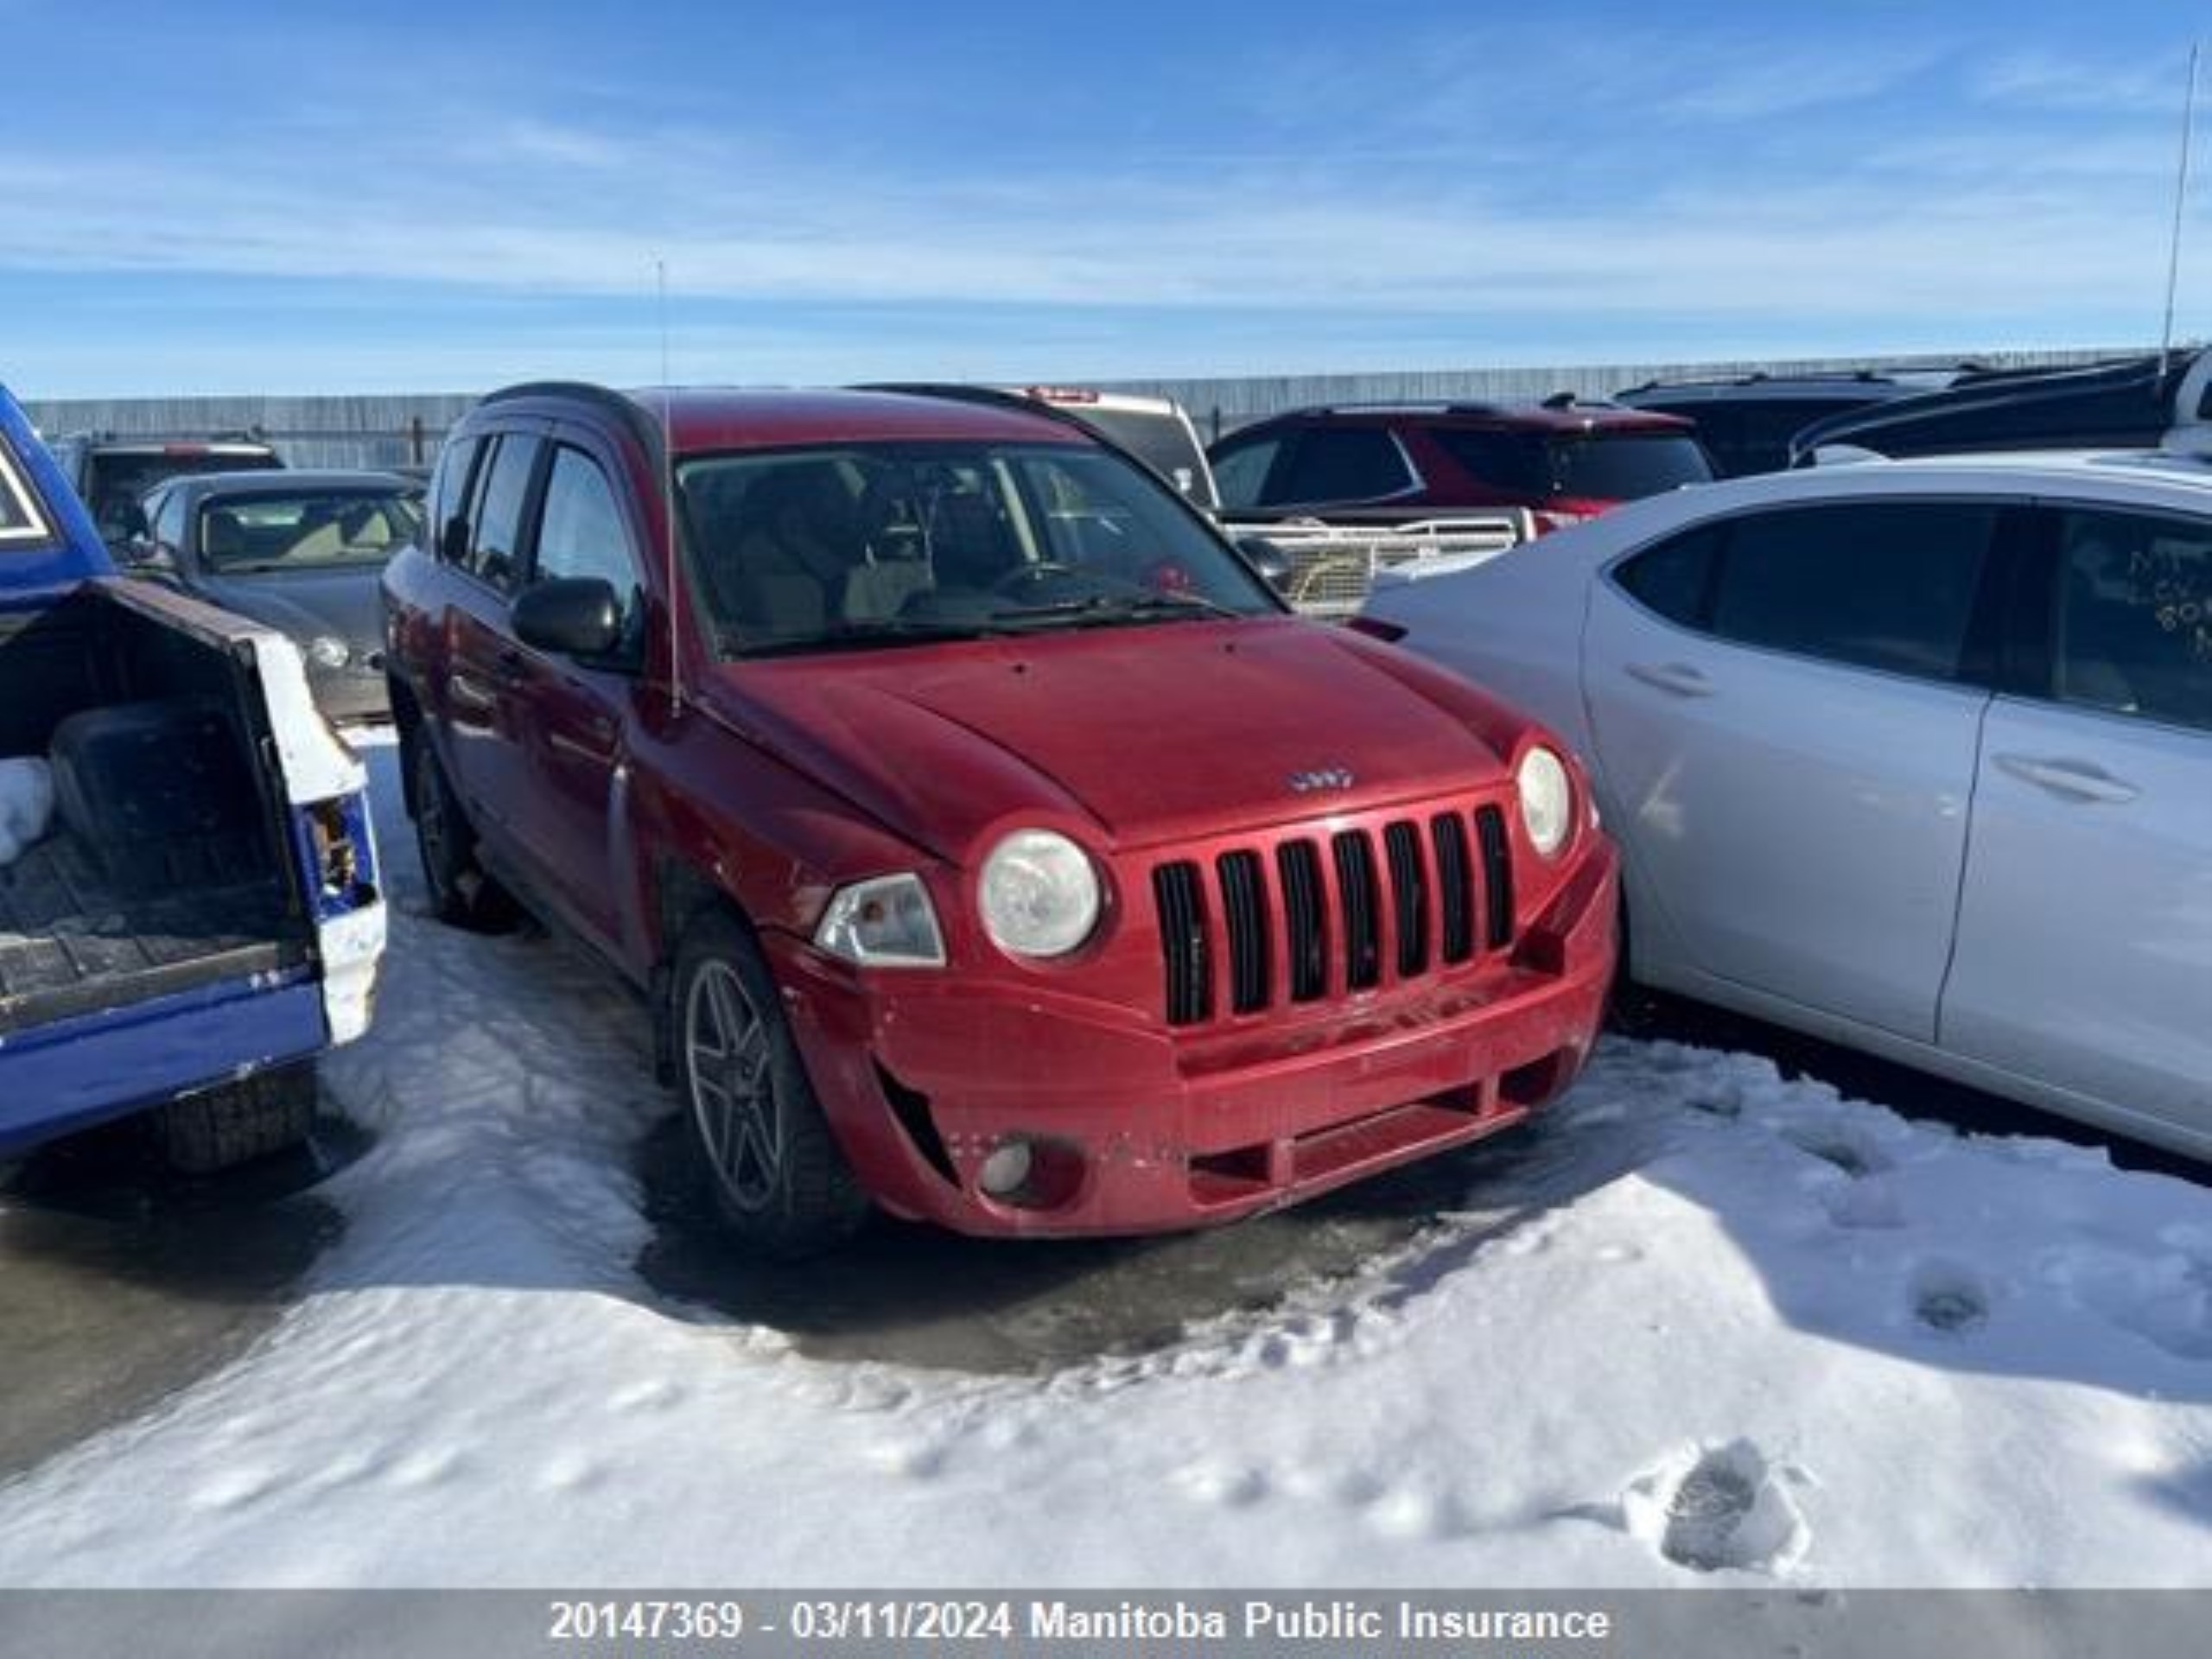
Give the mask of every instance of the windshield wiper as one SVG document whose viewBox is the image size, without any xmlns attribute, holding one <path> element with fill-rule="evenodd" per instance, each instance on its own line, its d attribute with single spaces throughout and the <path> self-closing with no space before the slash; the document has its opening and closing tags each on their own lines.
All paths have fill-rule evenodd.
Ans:
<svg viewBox="0 0 2212 1659">
<path fill-rule="evenodd" d="M 1169 618 L 1198 620 L 1240 617 L 1243 613 L 1201 595 L 1155 594 L 1132 595 L 1098 594 L 1079 598 L 1033 606 L 998 609 L 990 613 L 995 620 L 1016 621 L 1071 620 L 1084 623 L 1109 624 L 1122 621 Z"/>
<path fill-rule="evenodd" d="M 849 646 L 865 647 L 975 639 L 1009 632 L 991 619 L 943 620 L 906 618 L 885 618 L 842 621 L 808 635 L 750 641 L 734 639 L 737 654 L 747 658 L 834 650 Z"/>
</svg>

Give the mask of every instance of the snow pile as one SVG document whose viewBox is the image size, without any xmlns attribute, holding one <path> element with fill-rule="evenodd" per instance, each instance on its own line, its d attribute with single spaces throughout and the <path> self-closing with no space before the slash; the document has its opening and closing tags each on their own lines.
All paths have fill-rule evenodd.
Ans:
<svg viewBox="0 0 2212 1659">
<path fill-rule="evenodd" d="M 308 1301 L 231 1370 L 0 1488 L 0 1582 L 46 1584 L 944 1585 L 2177 1585 L 2203 1581 L 2212 1540 L 2212 1192 L 2049 1141 L 1967 1139 L 1779 1077 L 1764 1061 L 1663 1045 L 1608 1044 L 1584 1084 L 1535 1130 L 1468 1157 L 1468 1205 L 1344 1281 L 1313 1283 L 1269 1311 L 1224 1313 L 1146 1356 L 1097 1358 L 1041 1377 L 985 1377 L 810 1359 L 783 1332 L 657 1301 L 628 1267 L 647 1233 L 628 1152 L 670 1103 L 651 1081 L 645 1020 L 600 970 L 550 942 L 470 938 L 422 919 L 388 753 L 377 757 L 384 852 L 402 904 L 376 1033 L 327 1065 L 330 1087 L 378 1144 L 325 1190 L 348 1218 Z"/>
<path fill-rule="evenodd" d="M 54 803 L 54 790 L 49 763 L 40 758 L 0 759 L 0 868 L 11 863 L 47 833 Z"/>
</svg>

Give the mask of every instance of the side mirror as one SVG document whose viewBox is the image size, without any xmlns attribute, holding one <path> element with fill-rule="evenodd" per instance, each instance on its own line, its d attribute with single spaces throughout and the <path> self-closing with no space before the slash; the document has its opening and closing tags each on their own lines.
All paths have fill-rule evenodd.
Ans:
<svg viewBox="0 0 2212 1659">
<path fill-rule="evenodd" d="M 512 626 L 518 639 L 535 649 L 574 658 L 595 658 L 611 656 L 622 642 L 624 613 L 613 585 L 602 578 L 554 578 L 534 584 L 518 595 L 512 610 Z"/>
<path fill-rule="evenodd" d="M 1237 538 L 1234 544 L 1237 550 L 1272 588 L 1281 590 L 1294 574 L 1292 563 L 1288 555 L 1276 543 L 1264 536 L 1247 535 Z"/>
<path fill-rule="evenodd" d="M 118 548 L 120 560 L 132 573 L 153 575 L 174 575 L 176 568 L 174 555 L 166 545 L 143 533 L 132 537 Z"/>
</svg>

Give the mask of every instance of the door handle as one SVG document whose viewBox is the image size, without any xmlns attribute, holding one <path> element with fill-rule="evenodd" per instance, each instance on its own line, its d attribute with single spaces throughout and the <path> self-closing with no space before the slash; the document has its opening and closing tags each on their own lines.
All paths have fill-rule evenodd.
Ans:
<svg viewBox="0 0 2212 1659">
<path fill-rule="evenodd" d="M 2138 787 L 2114 777 L 2091 763 L 2083 761 L 2001 753 L 1995 758 L 1999 766 L 2013 776 L 2057 796 L 2075 801 L 2120 804 L 2135 799 L 2140 792 Z"/>
<path fill-rule="evenodd" d="M 1624 670 L 1630 676 L 1649 685 L 1678 696 L 1700 697 L 1712 695 L 1715 688 L 1701 671 L 1690 664 L 1680 663 L 1654 664 L 1630 664 Z"/>
</svg>

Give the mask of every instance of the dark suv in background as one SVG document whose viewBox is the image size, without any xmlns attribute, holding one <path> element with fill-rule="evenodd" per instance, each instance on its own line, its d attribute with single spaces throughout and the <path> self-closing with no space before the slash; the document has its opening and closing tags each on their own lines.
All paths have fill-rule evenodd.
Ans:
<svg viewBox="0 0 2212 1659">
<path fill-rule="evenodd" d="M 1713 478 L 1714 473 L 1688 420 L 1560 395 L 1535 404 L 1450 404 L 1343 405 L 1299 410 L 1274 416 L 1227 435 L 1209 450 L 1225 511 L 1243 519 L 1323 509 L 1337 522 L 1427 518 L 1442 512 L 1478 508 L 1525 508 L 1540 533 L 1583 520 L 1622 502 Z"/>
<path fill-rule="evenodd" d="M 1830 417 L 1799 433 L 1792 441 L 1792 464 L 1807 464 L 1823 446 L 1864 449 L 1892 458 L 2025 449 L 2167 448 L 2188 452 L 2202 449 L 2212 415 L 2212 351 L 2192 348 L 2150 353 L 2066 368 L 1963 372 L 1945 388 Z"/>
<path fill-rule="evenodd" d="M 1732 476 L 1783 470 L 1790 464 L 1792 439 L 1816 423 L 1862 411 L 1898 398 L 1942 389 L 1959 377 L 1961 370 L 1882 372 L 1863 370 L 1846 372 L 1772 375 L 1759 372 L 1732 377 L 1646 382 L 1614 394 L 1618 404 L 1690 419 L 1719 475 Z"/>
</svg>

